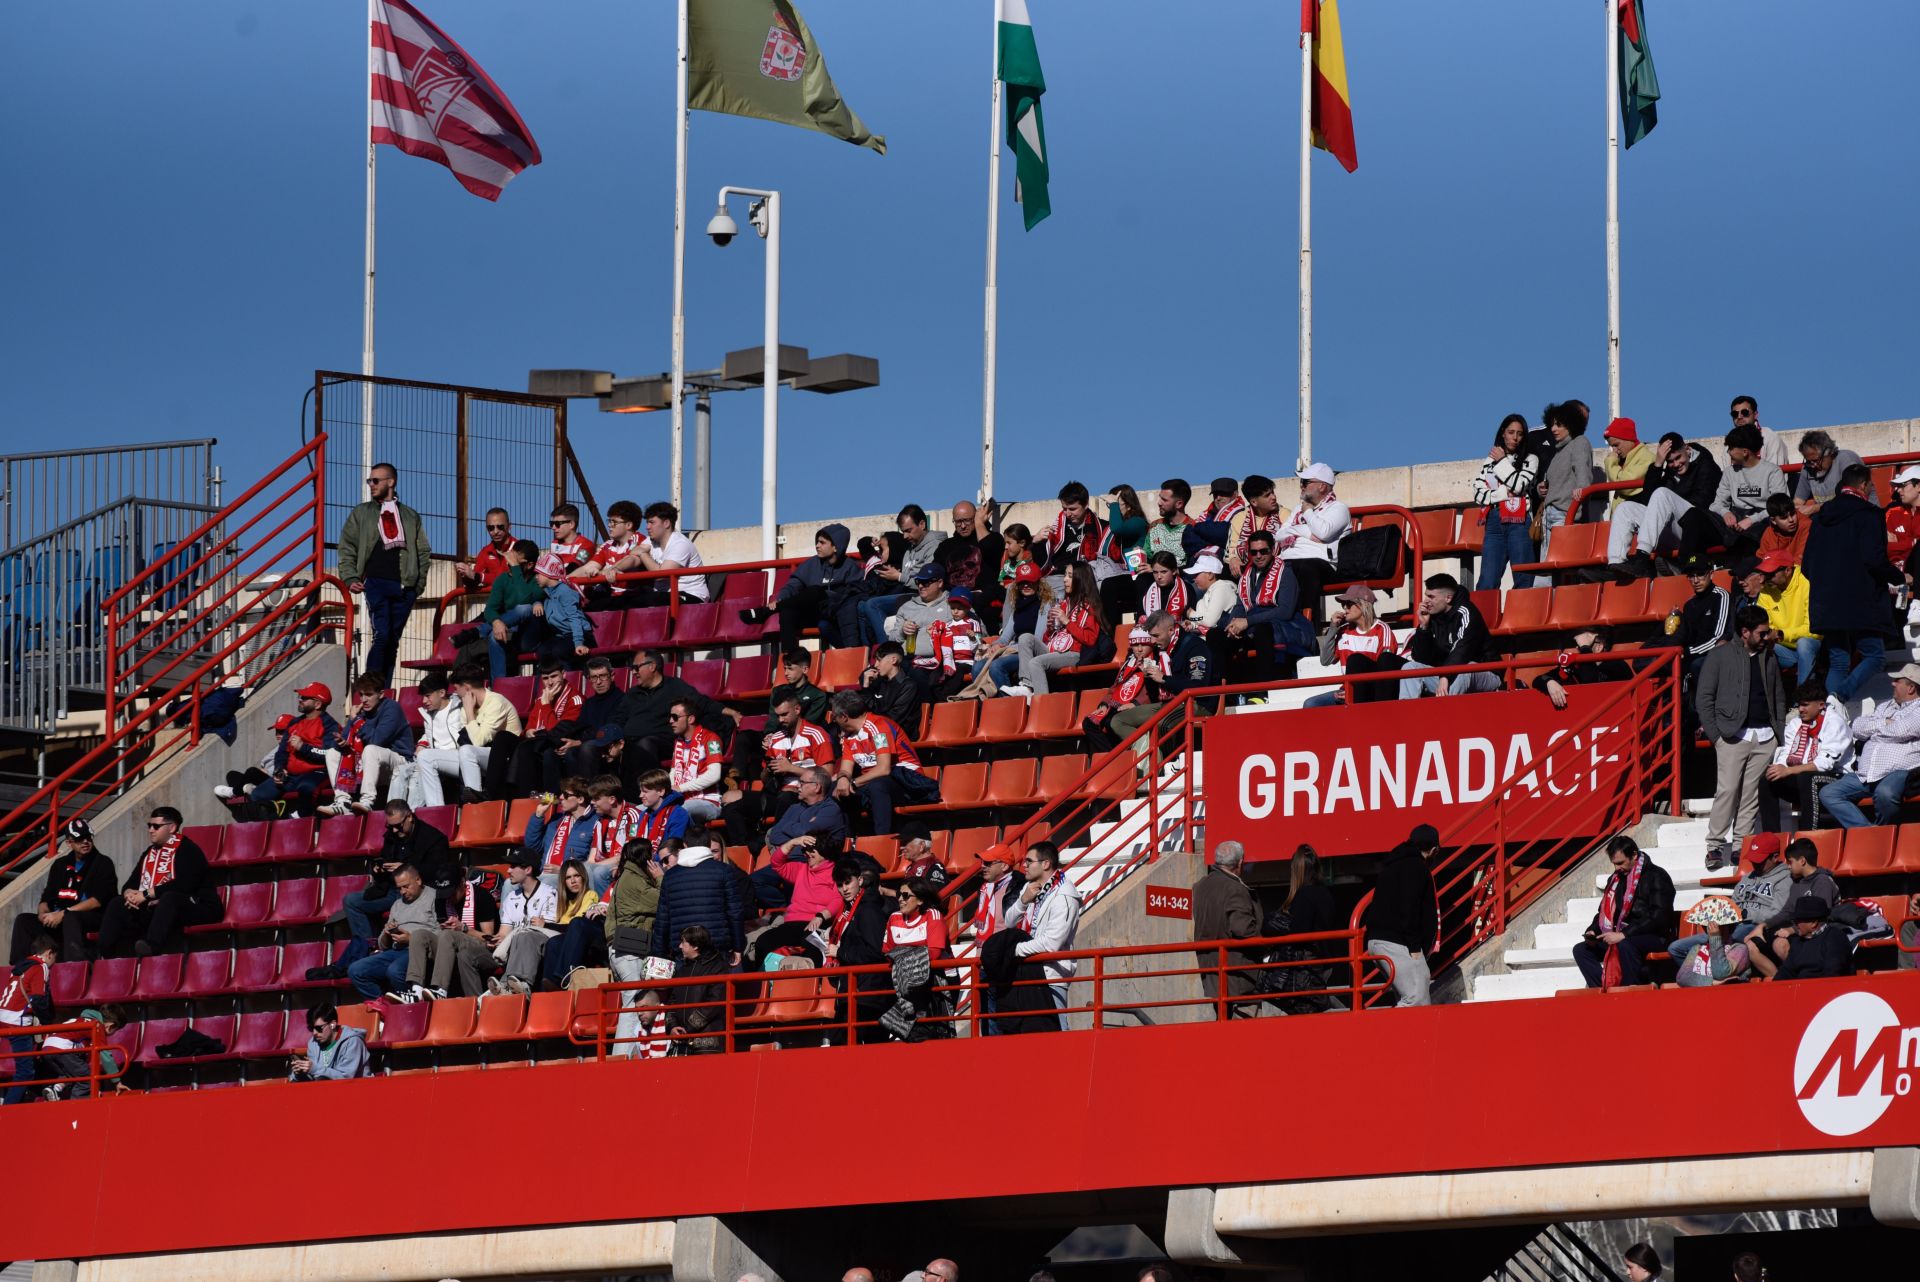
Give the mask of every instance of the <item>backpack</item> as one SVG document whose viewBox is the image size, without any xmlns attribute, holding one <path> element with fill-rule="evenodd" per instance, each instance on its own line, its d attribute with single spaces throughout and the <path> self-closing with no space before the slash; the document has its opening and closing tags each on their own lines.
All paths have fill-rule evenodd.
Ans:
<svg viewBox="0 0 1920 1282">
<path fill-rule="evenodd" d="M 1398 525 L 1380 525 L 1350 532 L 1340 539 L 1334 571 L 1330 578 L 1334 582 L 1371 581 L 1392 578 L 1399 574 L 1402 548 L 1402 533 Z"/>
</svg>

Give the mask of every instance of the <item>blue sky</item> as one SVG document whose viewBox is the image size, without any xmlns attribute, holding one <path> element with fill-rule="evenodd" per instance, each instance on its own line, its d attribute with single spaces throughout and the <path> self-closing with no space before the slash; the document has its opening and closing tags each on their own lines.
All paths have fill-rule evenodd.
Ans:
<svg viewBox="0 0 1920 1282">
<path fill-rule="evenodd" d="M 292 449 L 300 397 L 316 367 L 358 368 L 365 40 L 360 3 L 102 0 L 94 5 L 0 5 L 11 174 L 0 220 L 8 250 L 0 450 L 214 435 L 229 478 L 252 478 Z M 1002 222 L 1001 496 L 1040 497 L 1072 474 L 1091 484 L 1284 468 L 1294 453 L 1297 56 L 1291 3 L 1030 0 L 1044 69 L 1054 217 L 1023 235 L 1009 190 Z M 1342 7 L 1361 169 L 1315 156 L 1316 453 L 1341 468 L 1478 455 L 1502 414 L 1570 396 L 1605 403 L 1601 7 L 1590 0 L 1483 0 L 1470 6 L 1351 0 Z M 1625 401 L 1644 431 L 1720 432 L 1733 392 L 1758 395 L 1767 424 L 1785 428 L 1916 415 L 1916 323 L 1920 5 L 1862 0 L 1829 17 L 1787 0 L 1648 0 L 1648 21 L 1664 95 L 1659 129 L 1623 159 Z M 881 358 L 883 387 L 851 395 L 783 398 L 782 520 L 945 503 L 972 494 L 978 473 L 986 119 L 992 3 L 801 0 L 845 98 L 891 145 L 886 157 L 776 124 L 694 114 L 690 218 L 700 228 L 721 183 L 779 187 L 787 199 L 783 337 L 822 354 L 851 349 Z M 546 155 L 493 206 L 465 194 L 442 167 L 381 149 L 379 369 L 398 376 L 521 389 L 529 367 L 582 366 L 645 374 L 668 366 L 671 271 L 673 5 L 667 0 L 421 0 L 514 99 Z M 697 369 L 760 339 L 761 247 L 749 239 L 721 252 L 697 235 L 689 248 L 689 364 Z M 600 416 L 584 405 L 573 421 L 600 498 L 665 496 L 668 415 Z M 716 416 L 715 524 L 758 520 L 759 405 L 752 394 L 721 398 Z"/>
</svg>

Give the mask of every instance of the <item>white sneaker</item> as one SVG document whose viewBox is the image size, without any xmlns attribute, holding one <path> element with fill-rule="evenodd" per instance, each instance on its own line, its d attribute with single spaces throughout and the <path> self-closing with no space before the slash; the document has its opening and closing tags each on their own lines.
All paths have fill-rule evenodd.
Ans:
<svg viewBox="0 0 1920 1282">
<path fill-rule="evenodd" d="M 487 995 L 496 996 L 503 994 L 508 990 L 499 976 L 490 976 L 486 981 Z"/>
<path fill-rule="evenodd" d="M 388 994 L 388 999 L 398 1004 L 412 1004 L 419 1000 L 420 986 L 416 985 L 406 990 L 394 990 Z"/>
<path fill-rule="evenodd" d="M 228 801 L 234 799 L 235 793 L 233 787 L 223 784 L 216 786 L 213 790 L 215 797 L 223 801 Z"/>
<path fill-rule="evenodd" d="M 1012 684 L 999 687 L 1002 695 L 1029 699 L 1033 698 L 1033 691 L 1024 684 Z"/>
<path fill-rule="evenodd" d="M 415 984 L 410 991 L 410 1001 L 416 1002 L 445 999 L 447 995 L 444 990 L 424 985 Z"/>
</svg>

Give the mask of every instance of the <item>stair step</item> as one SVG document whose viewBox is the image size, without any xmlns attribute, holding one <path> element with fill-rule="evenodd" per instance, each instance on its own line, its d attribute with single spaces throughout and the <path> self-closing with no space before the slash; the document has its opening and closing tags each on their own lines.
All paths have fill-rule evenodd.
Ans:
<svg viewBox="0 0 1920 1282">
<path fill-rule="evenodd" d="M 1562 991 L 1585 987 L 1585 982 L 1578 969 L 1569 963 L 1558 967 L 1533 969 L 1507 974 L 1492 974 L 1480 976 L 1473 983 L 1472 1000 L 1478 1002 L 1546 997 Z"/>
</svg>

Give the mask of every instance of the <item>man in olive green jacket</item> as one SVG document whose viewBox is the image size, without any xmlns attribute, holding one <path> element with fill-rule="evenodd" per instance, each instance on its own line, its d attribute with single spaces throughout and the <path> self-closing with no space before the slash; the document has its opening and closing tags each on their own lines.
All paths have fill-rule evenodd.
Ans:
<svg viewBox="0 0 1920 1282">
<path fill-rule="evenodd" d="M 361 596 L 370 622 L 372 642 L 363 671 L 392 678 L 400 640 L 417 596 L 425 588 L 431 551 L 418 513 L 396 499 L 397 471 L 390 463 L 378 463 L 370 468 L 367 481 L 369 500 L 354 507 L 342 525 L 338 543 L 338 573 L 351 592 Z"/>
</svg>

